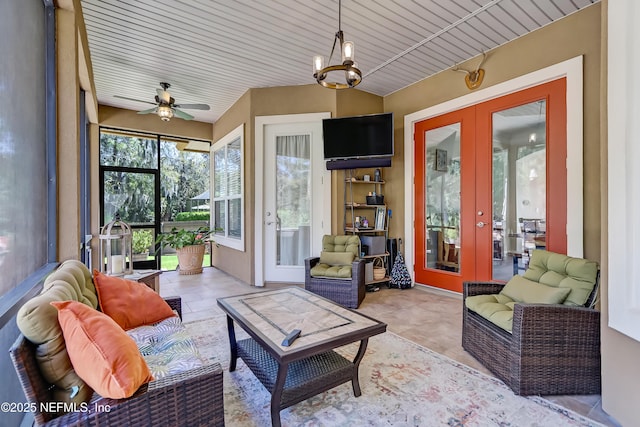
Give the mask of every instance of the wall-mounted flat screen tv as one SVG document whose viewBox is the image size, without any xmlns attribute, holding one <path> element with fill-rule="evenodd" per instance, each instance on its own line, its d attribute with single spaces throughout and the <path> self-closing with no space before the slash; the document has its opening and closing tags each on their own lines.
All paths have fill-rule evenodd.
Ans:
<svg viewBox="0 0 640 427">
<path fill-rule="evenodd" d="M 369 115 L 323 119 L 324 156 L 326 160 L 350 159 L 384 157 L 392 157 L 394 153 L 394 140 L 393 113 L 385 113 Z"/>
</svg>

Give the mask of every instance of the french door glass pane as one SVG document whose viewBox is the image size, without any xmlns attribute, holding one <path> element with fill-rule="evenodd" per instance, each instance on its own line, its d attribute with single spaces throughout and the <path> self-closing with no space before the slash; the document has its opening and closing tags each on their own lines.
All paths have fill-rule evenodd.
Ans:
<svg viewBox="0 0 640 427">
<path fill-rule="evenodd" d="M 427 264 L 423 267 L 449 271 L 458 272 L 461 258 L 460 225 L 460 196 L 461 192 L 460 169 L 460 122 L 429 130 L 425 134 L 426 147 L 425 154 L 425 203 L 426 221 L 425 258 Z"/>
<path fill-rule="evenodd" d="M 276 136 L 276 201 L 277 265 L 285 265 L 300 266 L 304 265 L 304 259 L 310 256 L 310 208 L 311 204 L 310 135 Z"/>
<path fill-rule="evenodd" d="M 505 281 L 526 267 L 532 250 L 546 247 L 546 100 L 542 100 L 494 113 L 492 117 L 493 140 L 493 190 L 493 271 L 492 276 L 494 280 Z"/>
</svg>

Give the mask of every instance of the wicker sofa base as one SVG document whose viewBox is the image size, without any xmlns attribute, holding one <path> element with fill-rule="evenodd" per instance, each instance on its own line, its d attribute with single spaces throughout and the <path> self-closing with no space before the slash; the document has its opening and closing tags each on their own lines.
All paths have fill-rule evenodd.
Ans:
<svg viewBox="0 0 640 427">
<path fill-rule="evenodd" d="M 87 410 L 78 410 L 52 419 L 50 414 L 36 411 L 36 425 L 57 426 L 122 426 L 126 425 L 147 426 L 224 426 L 223 383 L 223 372 L 219 362 L 210 365 L 167 376 L 144 385 L 131 397 L 126 399 L 114 399 L 104 398 L 96 394 L 87 405 Z M 9 351 L 27 398 L 27 402 L 46 402 L 52 400 L 48 386 L 41 374 L 35 358 L 36 347 L 21 335 Z"/>
<path fill-rule="evenodd" d="M 355 364 L 333 351 L 327 351 L 289 364 L 286 378 L 280 401 L 280 410 L 288 407 L 339 385 L 353 380 L 358 381 Z M 273 394 L 276 386 L 276 380 L 279 368 L 277 361 L 255 341 L 250 338 L 237 342 L 238 354 L 268 391 Z"/>
<path fill-rule="evenodd" d="M 516 304 L 514 311 L 513 334 L 503 330 L 471 310 L 463 306 L 463 323 L 462 346 L 467 351 L 510 387 L 517 395 L 556 395 L 597 394 L 601 392 L 600 353 L 600 312 L 584 307 L 571 307 L 559 305 L 525 304 Z"/>
</svg>

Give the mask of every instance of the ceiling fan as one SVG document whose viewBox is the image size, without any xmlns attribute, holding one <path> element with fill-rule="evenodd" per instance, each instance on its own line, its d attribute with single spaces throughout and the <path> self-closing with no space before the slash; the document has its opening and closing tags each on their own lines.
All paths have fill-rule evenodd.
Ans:
<svg viewBox="0 0 640 427">
<path fill-rule="evenodd" d="M 167 90 L 171 85 L 165 82 L 160 82 L 161 89 L 156 89 L 157 93 L 155 97 L 155 103 L 116 95 L 114 97 L 122 99 L 156 105 L 152 108 L 140 111 L 137 114 L 146 114 L 155 113 L 164 121 L 169 121 L 173 116 L 186 120 L 191 120 L 195 117 L 179 109 L 210 110 L 210 106 L 206 104 L 175 104 L 175 100 Z"/>
</svg>

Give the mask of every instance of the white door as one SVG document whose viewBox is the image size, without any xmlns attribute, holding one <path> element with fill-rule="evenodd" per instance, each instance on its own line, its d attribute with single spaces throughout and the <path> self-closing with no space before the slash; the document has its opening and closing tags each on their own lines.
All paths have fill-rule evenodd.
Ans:
<svg viewBox="0 0 640 427">
<path fill-rule="evenodd" d="M 310 256 L 319 254 L 322 235 L 330 232 L 330 172 L 326 171 L 323 156 L 322 119 L 310 121 L 265 124 L 263 128 L 264 145 L 262 182 L 257 174 L 256 189 L 263 188 L 262 228 L 263 242 L 262 248 L 263 272 L 263 282 L 281 282 L 304 283 L 304 259 Z M 263 284 L 256 280 L 258 286 Z"/>
</svg>

